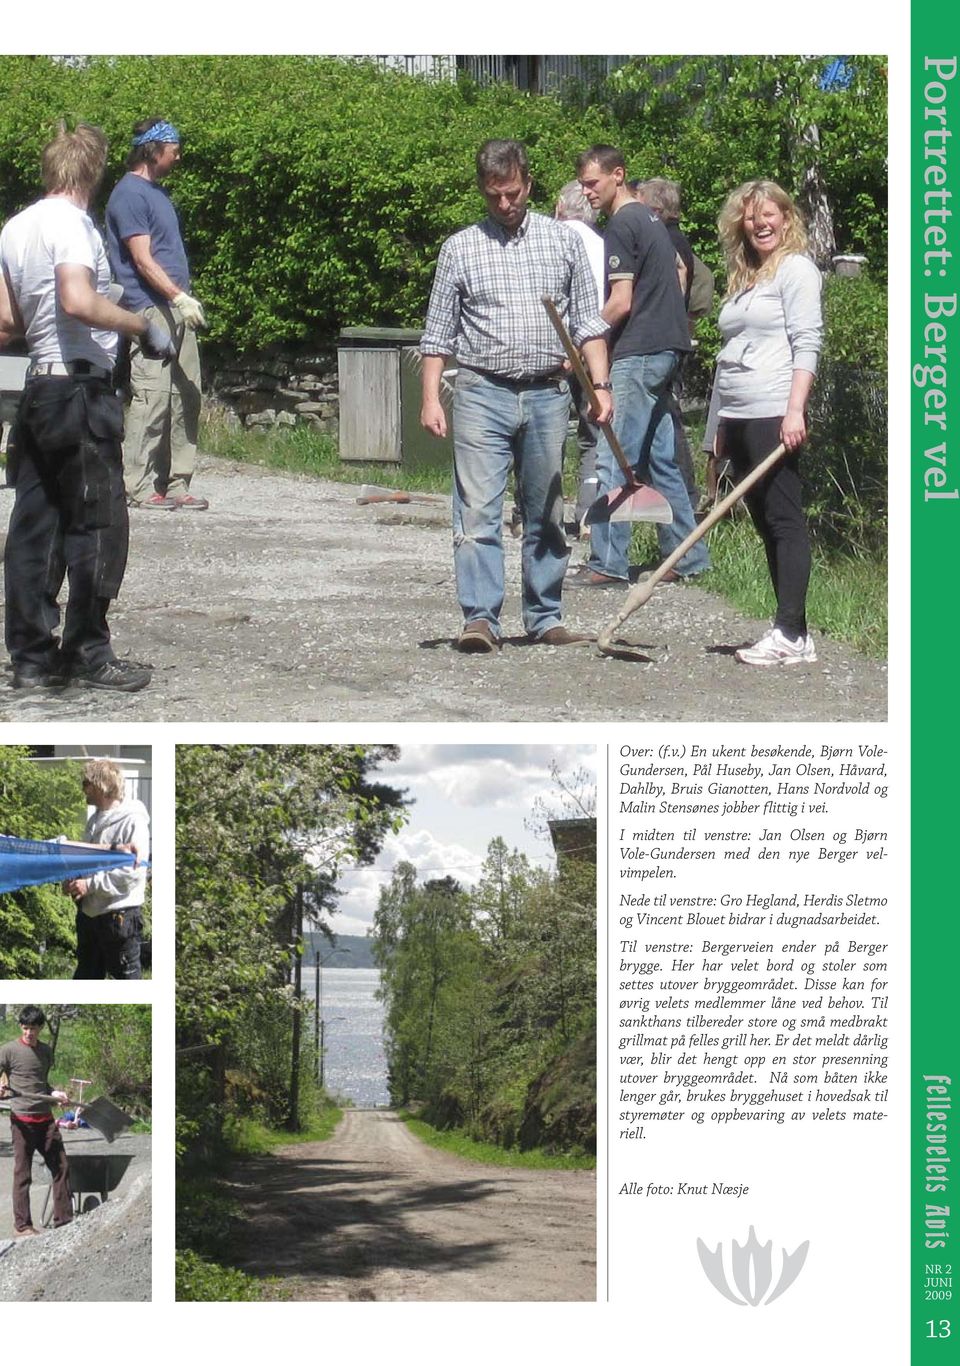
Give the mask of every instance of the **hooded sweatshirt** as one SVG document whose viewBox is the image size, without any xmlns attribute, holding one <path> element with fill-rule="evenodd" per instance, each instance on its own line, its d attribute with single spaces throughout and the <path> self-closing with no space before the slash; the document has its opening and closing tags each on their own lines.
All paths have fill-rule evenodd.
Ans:
<svg viewBox="0 0 960 1366">
<path fill-rule="evenodd" d="M 88 891 L 79 904 L 82 912 L 92 918 L 143 904 L 147 877 L 146 858 L 149 845 L 149 815 L 143 803 L 137 799 L 128 799 L 106 810 L 96 810 L 88 820 L 85 831 L 85 841 L 103 844 L 135 844 L 141 851 L 141 861 L 136 868 L 126 867 L 99 872 L 90 878 Z"/>
</svg>

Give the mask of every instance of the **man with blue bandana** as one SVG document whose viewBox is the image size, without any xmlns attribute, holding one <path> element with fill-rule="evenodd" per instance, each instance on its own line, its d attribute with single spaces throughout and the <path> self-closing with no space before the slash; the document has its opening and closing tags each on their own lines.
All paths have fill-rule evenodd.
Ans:
<svg viewBox="0 0 960 1366">
<path fill-rule="evenodd" d="M 190 274 L 177 213 L 162 182 L 181 158 L 181 137 L 173 125 L 156 116 L 135 124 L 126 173 L 111 193 L 106 210 L 108 250 L 114 277 L 123 288 L 123 305 L 149 319 L 165 322 L 179 349 L 172 364 L 151 359 L 134 341 L 130 350 L 130 404 L 127 411 L 124 456 L 126 493 L 131 506 L 159 510 L 205 510 L 209 502 L 189 492 L 195 465 L 201 398 L 200 366 L 195 330 L 206 325 L 202 306 L 190 293 Z"/>
</svg>

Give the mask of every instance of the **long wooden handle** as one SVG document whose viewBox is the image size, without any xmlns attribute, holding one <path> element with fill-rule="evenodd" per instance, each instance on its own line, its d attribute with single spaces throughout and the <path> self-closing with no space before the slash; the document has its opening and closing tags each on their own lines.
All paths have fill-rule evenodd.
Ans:
<svg viewBox="0 0 960 1366">
<path fill-rule="evenodd" d="M 761 479 L 786 453 L 786 446 L 782 443 L 766 457 L 721 501 L 711 511 L 645 581 L 634 586 L 629 592 L 617 617 L 600 631 L 598 638 L 598 647 L 603 651 L 610 647 L 613 634 L 631 614 L 648 601 L 659 582 L 714 525 Z"/>
<path fill-rule="evenodd" d="M 542 302 L 564 348 L 575 374 L 592 406 L 596 409 L 596 392 L 578 351 L 552 299 L 547 295 L 542 295 Z M 612 423 L 605 423 L 603 429 L 604 434 L 629 485 L 636 488 L 638 482 L 635 473 L 626 456 L 613 429 Z"/>
<path fill-rule="evenodd" d="M 48 1094 L 39 1094 L 14 1092 L 0 1099 L 0 1104 L 7 1105 L 14 1101 L 35 1102 L 47 1102 L 53 1105 L 61 1106 L 68 1105 L 78 1105 L 79 1102 L 71 1100 L 61 1101 Z"/>
</svg>

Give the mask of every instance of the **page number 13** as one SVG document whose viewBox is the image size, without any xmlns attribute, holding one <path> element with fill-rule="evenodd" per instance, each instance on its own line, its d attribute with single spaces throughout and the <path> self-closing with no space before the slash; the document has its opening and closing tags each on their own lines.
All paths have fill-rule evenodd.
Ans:
<svg viewBox="0 0 960 1366">
<path fill-rule="evenodd" d="M 927 1338 L 947 1338 L 951 1336 L 951 1320 L 928 1320 L 927 1325 L 928 1331 Z"/>
</svg>

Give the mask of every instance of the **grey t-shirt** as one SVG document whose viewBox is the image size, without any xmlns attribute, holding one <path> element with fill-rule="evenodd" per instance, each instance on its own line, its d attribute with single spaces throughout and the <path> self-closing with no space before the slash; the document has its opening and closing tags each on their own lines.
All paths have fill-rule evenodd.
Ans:
<svg viewBox="0 0 960 1366">
<path fill-rule="evenodd" d="M 0 1047 L 0 1072 L 7 1074 L 11 1090 L 29 1095 L 46 1094 L 49 1090 L 48 1075 L 53 1059 L 50 1047 L 39 1041 L 34 1049 L 16 1040 Z M 34 1100 L 17 1100 L 15 1096 L 11 1102 L 11 1113 L 26 1115 L 40 1115 L 52 1113 L 50 1103 Z"/>
<path fill-rule="evenodd" d="M 625 204 L 610 219 L 604 234 L 607 281 L 633 279 L 631 310 L 613 344 L 612 357 L 614 361 L 626 356 L 651 354 L 666 350 L 684 352 L 692 350 L 684 304 L 676 269 L 676 252 L 665 227 L 644 204 Z"/>
</svg>

